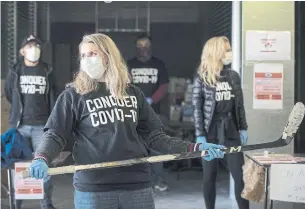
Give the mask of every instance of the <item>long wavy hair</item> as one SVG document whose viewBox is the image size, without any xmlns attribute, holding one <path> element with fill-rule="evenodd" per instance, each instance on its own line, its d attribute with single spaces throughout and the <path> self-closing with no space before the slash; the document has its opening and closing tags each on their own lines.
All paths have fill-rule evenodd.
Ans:
<svg viewBox="0 0 305 209">
<path fill-rule="evenodd" d="M 204 82 L 205 83 L 210 86 L 215 86 L 217 81 L 217 79 L 220 75 L 220 73 L 224 66 L 222 62 L 222 60 L 225 56 L 226 50 L 225 45 L 229 42 L 228 38 L 224 36 L 219 36 L 221 37 L 214 37 L 208 40 L 204 46 L 203 49 L 201 57 L 201 62 L 198 69 L 199 74 L 202 78 Z"/>
<path fill-rule="evenodd" d="M 110 91 L 110 93 L 119 99 L 123 99 L 123 96 L 127 95 L 126 90 L 130 82 L 130 78 L 127 67 L 126 63 L 121 55 L 119 50 L 116 45 L 110 37 L 104 34 L 99 33 L 95 34 L 85 35 L 79 45 L 79 50 L 83 43 L 93 43 L 107 56 L 108 60 L 104 77 L 104 81 L 108 90 Z M 79 70 L 70 86 L 74 87 L 79 94 L 83 95 L 91 92 L 97 89 L 99 85 L 99 81 L 96 80 L 89 77 L 86 73 L 81 70 Z"/>
</svg>

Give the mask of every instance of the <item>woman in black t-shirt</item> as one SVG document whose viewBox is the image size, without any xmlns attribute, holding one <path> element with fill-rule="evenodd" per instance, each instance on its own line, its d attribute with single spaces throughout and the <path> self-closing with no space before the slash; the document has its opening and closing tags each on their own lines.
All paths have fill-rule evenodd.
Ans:
<svg viewBox="0 0 305 209">
<path fill-rule="evenodd" d="M 243 99 L 243 95 L 240 78 L 238 73 L 228 67 L 232 60 L 232 53 L 229 41 L 226 37 L 214 37 L 207 41 L 204 47 L 198 72 L 195 78 L 194 83 L 193 96 L 194 114 L 197 142 L 204 143 L 208 142 L 221 144 L 228 147 L 242 145 L 246 144 L 247 140 L 247 124 L 245 114 Z M 235 181 L 235 189 L 236 199 L 240 209 L 249 209 L 249 202 L 241 197 L 241 193 L 244 187 L 242 167 L 244 163 L 243 153 L 237 153 L 228 155 L 224 158 Z M 217 174 L 218 161 L 217 159 L 207 162 L 203 161 L 204 198 L 207 209 L 215 209 L 216 190 L 215 186 Z"/>
</svg>

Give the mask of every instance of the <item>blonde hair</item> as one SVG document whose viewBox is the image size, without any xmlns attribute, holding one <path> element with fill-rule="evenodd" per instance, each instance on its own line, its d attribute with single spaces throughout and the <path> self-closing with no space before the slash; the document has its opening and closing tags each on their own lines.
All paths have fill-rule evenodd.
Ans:
<svg viewBox="0 0 305 209">
<path fill-rule="evenodd" d="M 220 72 L 223 68 L 222 58 L 224 58 L 226 51 L 225 45 L 228 41 L 229 42 L 228 38 L 224 36 L 219 36 L 221 37 L 214 37 L 208 40 L 204 46 L 203 49 L 201 57 L 201 62 L 198 71 L 204 82 L 205 83 L 210 86 L 215 86 L 218 78 L 220 74 Z"/>
<path fill-rule="evenodd" d="M 127 66 L 123 58 L 122 57 L 120 52 L 116 45 L 110 37 L 104 34 L 98 33 L 100 34 L 95 34 L 85 35 L 79 45 L 79 49 L 83 43 L 93 43 L 108 57 L 108 61 L 107 68 L 104 75 L 104 79 L 106 86 L 110 93 L 119 99 L 123 99 L 123 96 L 127 95 L 126 90 L 130 82 L 130 79 Z M 80 70 L 73 82 L 72 85 L 78 93 L 82 95 L 88 93 L 97 89 L 98 87 L 98 81 L 90 78 L 81 70 Z"/>
</svg>

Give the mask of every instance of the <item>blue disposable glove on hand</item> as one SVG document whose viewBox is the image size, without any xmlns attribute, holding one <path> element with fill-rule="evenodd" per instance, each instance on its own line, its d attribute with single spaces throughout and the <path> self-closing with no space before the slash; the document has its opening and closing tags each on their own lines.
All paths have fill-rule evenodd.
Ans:
<svg viewBox="0 0 305 209">
<path fill-rule="evenodd" d="M 225 146 L 221 145 L 214 144 L 210 143 L 204 143 L 200 145 L 199 149 L 200 151 L 207 150 L 208 154 L 207 156 L 203 156 L 202 158 L 207 161 L 210 161 L 217 158 L 223 158 L 224 156 L 224 152 L 219 149 L 225 148 Z"/>
<path fill-rule="evenodd" d="M 204 136 L 200 136 L 196 138 L 196 143 L 202 143 L 202 144 L 207 142 L 206 137 Z"/>
<path fill-rule="evenodd" d="M 38 160 L 33 160 L 33 161 L 29 168 L 30 170 L 30 175 L 32 178 L 39 179 L 44 179 L 44 181 L 50 180 L 48 179 L 51 177 L 48 177 L 48 166 L 45 161 L 41 159 L 36 159 Z"/>
<path fill-rule="evenodd" d="M 146 98 L 146 99 L 149 104 L 151 105 L 153 102 L 153 100 L 149 97 Z"/>
<path fill-rule="evenodd" d="M 245 130 L 241 130 L 240 133 L 241 143 L 242 145 L 246 145 L 247 144 L 248 136 L 247 131 Z"/>
</svg>

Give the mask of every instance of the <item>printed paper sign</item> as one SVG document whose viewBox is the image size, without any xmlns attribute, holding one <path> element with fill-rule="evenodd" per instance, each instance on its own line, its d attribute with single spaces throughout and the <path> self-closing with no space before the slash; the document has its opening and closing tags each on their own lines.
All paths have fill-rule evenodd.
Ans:
<svg viewBox="0 0 305 209">
<path fill-rule="evenodd" d="M 254 83 L 253 90 L 253 109 L 282 109 L 283 97 L 283 65 L 276 63 L 260 63 L 254 65 L 254 78 L 253 85 Z"/>
<path fill-rule="evenodd" d="M 291 60 L 291 35 L 290 31 L 247 31 L 246 36 L 245 53 L 247 61 L 251 60 L 255 61 L 274 60 Z"/>
<path fill-rule="evenodd" d="M 305 203 L 305 164 L 275 164 L 271 166 L 270 181 L 270 199 L 274 200 L 278 200 L 288 202 Z"/>
<path fill-rule="evenodd" d="M 21 171 L 26 169 L 30 166 L 31 162 L 25 163 L 20 163 L 15 163 L 15 176 L 14 180 L 15 190 L 15 198 L 18 199 L 43 199 L 43 190 L 44 192 L 43 185 L 43 180 L 37 180 L 33 178 L 29 178 L 23 179 L 20 177 L 21 173 Z"/>
</svg>

